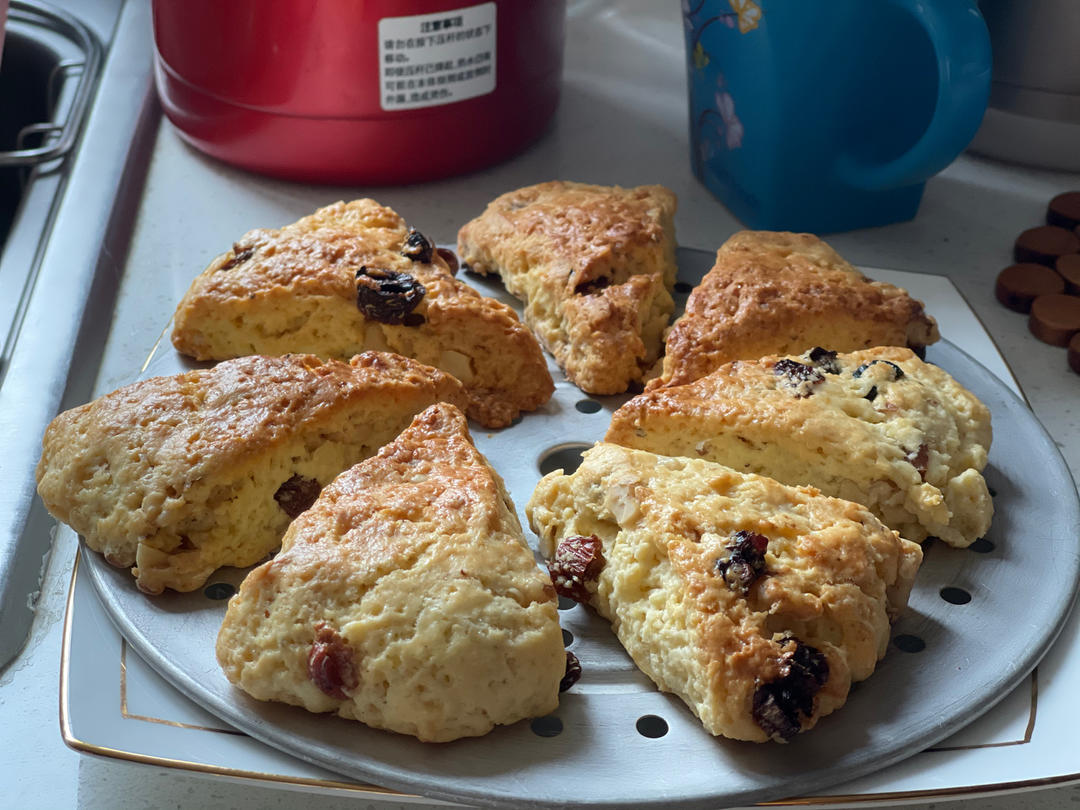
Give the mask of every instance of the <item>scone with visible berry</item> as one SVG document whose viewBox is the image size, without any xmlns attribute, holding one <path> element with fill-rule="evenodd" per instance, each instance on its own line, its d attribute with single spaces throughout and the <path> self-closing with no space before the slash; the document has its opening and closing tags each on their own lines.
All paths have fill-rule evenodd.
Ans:
<svg viewBox="0 0 1080 810">
<path fill-rule="evenodd" d="M 524 319 L 575 385 L 591 394 L 618 394 L 643 381 L 661 355 L 663 334 L 675 306 L 671 294 L 676 275 L 674 223 L 676 197 L 664 186 L 610 187 L 554 180 L 508 192 L 493 200 L 482 214 L 459 231 L 458 248 L 462 261 L 478 274 L 499 274 L 507 290 L 525 302 Z"/>
<path fill-rule="evenodd" d="M 289 528 L 277 557 L 250 572 L 231 601 L 217 641 L 217 657 L 228 679 L 256 699 L 299 705 L 312 712 L 328 712 L 434 743 L 484 734 L 494 727 L 554 711 L 567 662 L 557 615 L 557 598 L 549 576 L 536 565 L 501 479 L 473 445 L 463 416 L 453 406 L 437 404 L 417 417 L 409 428 L 374 457 L 341 474 Z"/>
<path fill-rule="evenodd" d="M 983 473 L 992 437 L 990 411 L 945 371 L 918 358 L 909 348 L 880 347 L 842 354 L 815 347 L 803 355 L 731 362 L 692 383 L 649 391 L 627 402 L 614 414 L 605 440 L 662 454 L 705 458 L 737 469 L 771 477 L 786 484 L 815 486 L 826 494 L 859 502 L 906 538 L 917 542 L 934 535 L 952 546 L 965 547 L 988 531 L 994 511 Z"/>
<path fill-rule="evenodd" d="M 139 588 L 154 595 L 166 588 L 184 592 L 199 588 L 219 566 L 251 566 L 276 549 L 288 525 L 339 472 L 372 455 L 406 427 L 416 413 L 441 400 L 465 405 L 465 395 L 460 383 L 450 375 L 398 355 L 368 352 L 348 362 L 323 361 L 311 355 L 249 356 L 220 363 L 213 368 L 139 381 L 57 416 L 46 430 L 37 475 L 38 491 L 47 509 L 85 538 L 87 545 L 118 567 L 132 567 Z"/>
<path fill-rule="evenodd" d="M 469 397 L 467 414 L 486 427 L 505 427 L 523 411 L 534 410 L 549 399 L 554 388 L 541 348 L 510 307 L 484 296 L 454 277 L 446 256 L 392 210 L 370 199 L 335 203 L 278 230 L 257 229 L 247 233 L 197 277 L 175 311 L 172 341 L 178 351 L 200 360 L 218 360 L 250 354 L 312 353 L 325 358 L 346 359 L 364 350 L 392 351 L 446 371 L 462 381 Z"/>
<path fill-rule="evenodd" d="M 800 353 L 816 345 L 844 352 L 889 345 L 921 349 L 939 339 L 936 322 L 924 312 L 923 304 L 893 285 L 868 279 L 815 235 L 783 232 L 745 231 L 734 234 L 718 251 L 715 264 L 689 296 L 684 314 L 673 324 L 667 335 L 662 376 L 650 382 L 650 387 L 685 384 L 707 374 L 726 362 L 772 355 Z"/>
<path fill-rule="evenodd" d="M 664 691 L 675 693 L 693 710 L 709 733 L 746 741 L 789 740 L 844 704 L 852 682 L 868 678 L 887 649 L 891 622 L 904 607 L 922 557 L 920 546 L 900 538 L 861 506 L 698 459 L 666 457 L 601 442 L 585 453 L 580 467 L 570 476 L 557 470 L 541 479 L 526 509 L 559 593 L 590 605 L 607 620 L 636 665 Z"/>
</svg>

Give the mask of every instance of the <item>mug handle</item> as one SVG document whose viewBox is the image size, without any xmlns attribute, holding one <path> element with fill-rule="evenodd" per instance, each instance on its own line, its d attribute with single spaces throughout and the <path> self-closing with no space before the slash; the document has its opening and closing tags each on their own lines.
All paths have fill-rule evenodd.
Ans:
<svg viewBox="0 0 1080 810">
<path fill-rule="evenodd" d="M 938 68 L 938 92 L 934 111 L 927 128 L 910 150 L 888 163 L 875 165 L 846 156 L 839 159 L 837 169 L 839 176 L 854 187 L 877 190 L 903 187 L 920 183 L 942 170 L 959 155 L 975 135 L 986 109 L 990 89 L 991 51 L 987 27 L 973 0 L 962 2 L 955 0 L 933 3 L 922 0 L 888 0 L 909 12 L 926 30 L 933 46 Z"/>
</svg>

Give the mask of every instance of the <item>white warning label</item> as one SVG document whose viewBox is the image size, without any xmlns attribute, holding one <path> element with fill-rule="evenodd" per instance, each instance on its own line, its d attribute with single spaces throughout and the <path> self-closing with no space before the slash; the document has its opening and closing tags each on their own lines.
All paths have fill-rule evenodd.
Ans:
<svg viewBox="0 0 1080 810">
<path fill-rule="evenodd" d="M 381 106 L 383 110 L 407 109 L 446 104 L 491 93 L 496 85 L 496 3 L 489 3 L 432 14 L 383 18 L 378 22 Z"/>
</svg>

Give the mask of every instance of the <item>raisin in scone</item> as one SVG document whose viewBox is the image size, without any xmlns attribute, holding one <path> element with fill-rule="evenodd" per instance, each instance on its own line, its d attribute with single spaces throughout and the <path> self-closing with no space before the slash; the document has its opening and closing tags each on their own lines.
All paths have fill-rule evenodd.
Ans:
<svg viewBox="0 0 1080 810">
<path fill-rule="evenodd" d="M 374 457 L 349 469 L 323 490 L 315 504 L 291 524 L 276 558 L 250 572 L 230 602 L 217 642 L 217 657 L 228 679 L 256 699 L 299 705 L 312 712 L 328 712 L 434 743 L 484 734 L 494 727 L 554 711 L 567 662 L 557 615 L 557 598 L 549 576 L 536 565 L 503 482 L 473 445 L 462 414 L 450 405 L 436 405 L 419 415 L 410 427 Z"/>
<path fill-rule="evenodd" d="M 117 566 L 132 567 L 138 587 L 148 593 L 197 590 L 219 566 L 251 566 L 276 549 L 289 522 L 305 509 L 339 472 L 370 456 L 406 427 L 414 415 L 440 400 L 465 405 L 462 385 L 448 374 L 395 354 L 368 352 L 345 363 L 307 355 L 249 356 L 221 363 L 212 368 L 137 382 L 57 416 L 46 430 L 37 475 L 38 491 L 48 511 L 84 537 L 89 547 Z"/>
<path fill-rule="evenodd" d="M 559 593 L 590 605 L 607 620 L 636 665 L 664 691 L 675 693 L 693 710 L 709 733 L 746 741 L 788 740 L 845 703 L 851 683 L 869 677 L 888 646 L 891 622 L 904 607 L 922 557 L 920 546 L 900 538 L 861 506 L 698 459 L 666 457 L 601 442 L 585 453 L 580 467 L 570 476 L 558 470 L 541 479 L 526 509 Z"/>
<path fill-rule="evenodd" d="M 992 436 L 989 409 L 943 370 L 918 358 L 909 348 L 880 347 L 844 354 L 815 348 L 802 355 L 733 362 L 688 385 L 651 390 L 629 401 L 614 414 L 605 440 L 658 453 L 704 458 L 793 485 L 811 485 L 830 495 L 859 502 L 906 538 L 917 542 L 934 535 L 953 546 L 966 547 L 988 531 L 994 511 L 983 473 Z"/>
<path fill-rule="evenodd" d="M 627 189 L 553 180 L 507 193 L 493 200 L 482 214 L 459 231 L 458 248 L 462 261 L 478 274 L 499 274 L 508 291 L 525 302 L 524 318 L 574 384 L 591 394 L 617 394 L 642 381 L 661 355 L 663 334 L 675 306 L 671 294 L 676 275 L 674 224 L 675 195 L 662 186 L 643 186 Z"/>
<path fill-rule="evenodd" d="M 484 296 L 455 278 L 445 258 L 423 235 L 408 227 L 396 212 L 369 199 L 335 203 L 278 230 L 254 230 L 247 233 L 197 277 L 175 311 L 172 341 L 178 351 L 200 360 L 217 360 L 251 354 L 311 353 L 326 358 L 346 359 L 365 350 L 387 351 L 407 356 L 452 374 L 464 384 L 469 398 L 467 414 L 486 427 L 505 427 L 523 411 L 534 410 L 549 399 L 554 387 L 541 348 L 510 307 Z"/>
<path fill-rule="evenodd" d="M 918 351 L 939 339 L 936 322 L 924 312 L 922 303 L 897 286 L 868 279 L 815 235 L 783 232 L 737 232 L 718 250 L 715 264 L 689 296 L 685 312 L 668 330 L 662 376 L 650 382 L 651 387 L 683 384 L 702 377 L 728 361 L 802 352 L 814 346 L 825 346 L 840 352 L 890 345 L 910 347 Z"/>
</svg>

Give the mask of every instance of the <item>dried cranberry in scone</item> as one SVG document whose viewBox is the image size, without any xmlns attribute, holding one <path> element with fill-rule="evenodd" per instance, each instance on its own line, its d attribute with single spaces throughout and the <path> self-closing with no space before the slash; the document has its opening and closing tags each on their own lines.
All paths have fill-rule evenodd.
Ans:
<svg viewBox="0 0 1080 810">
<path fill-rule="evenodd" d="M 308 673 L 310 678 L 321 691 L 331 697 L 342 700 L 348 699 L 348 693 L 358 686 L 358 678 L 353 651 L 346 641 L 334 629 L 323 621 L 315 626 L 315 637 L 308 656 Z"/>
<path fill-rule="evenodd" d="M 587 602 L 595 588 L 595 583 L 604 566 L 605 562 L 602 552 L 602 543 L 596 535 L 585 536 L 573 536 L 563 539 L 558 545 L 548 567 L 556 591 L 561 595 L 582 603 Z"/>
<path fill-rule="evenodd" d="M 715 563 L 715 569 L 731 590 L 745 595 L 751 586 L 765 571 L 766 565 L 765 554 L 768 544 L 768 538 L 755 532 L 740 530 L 734 534 Z"/>
</svg>

